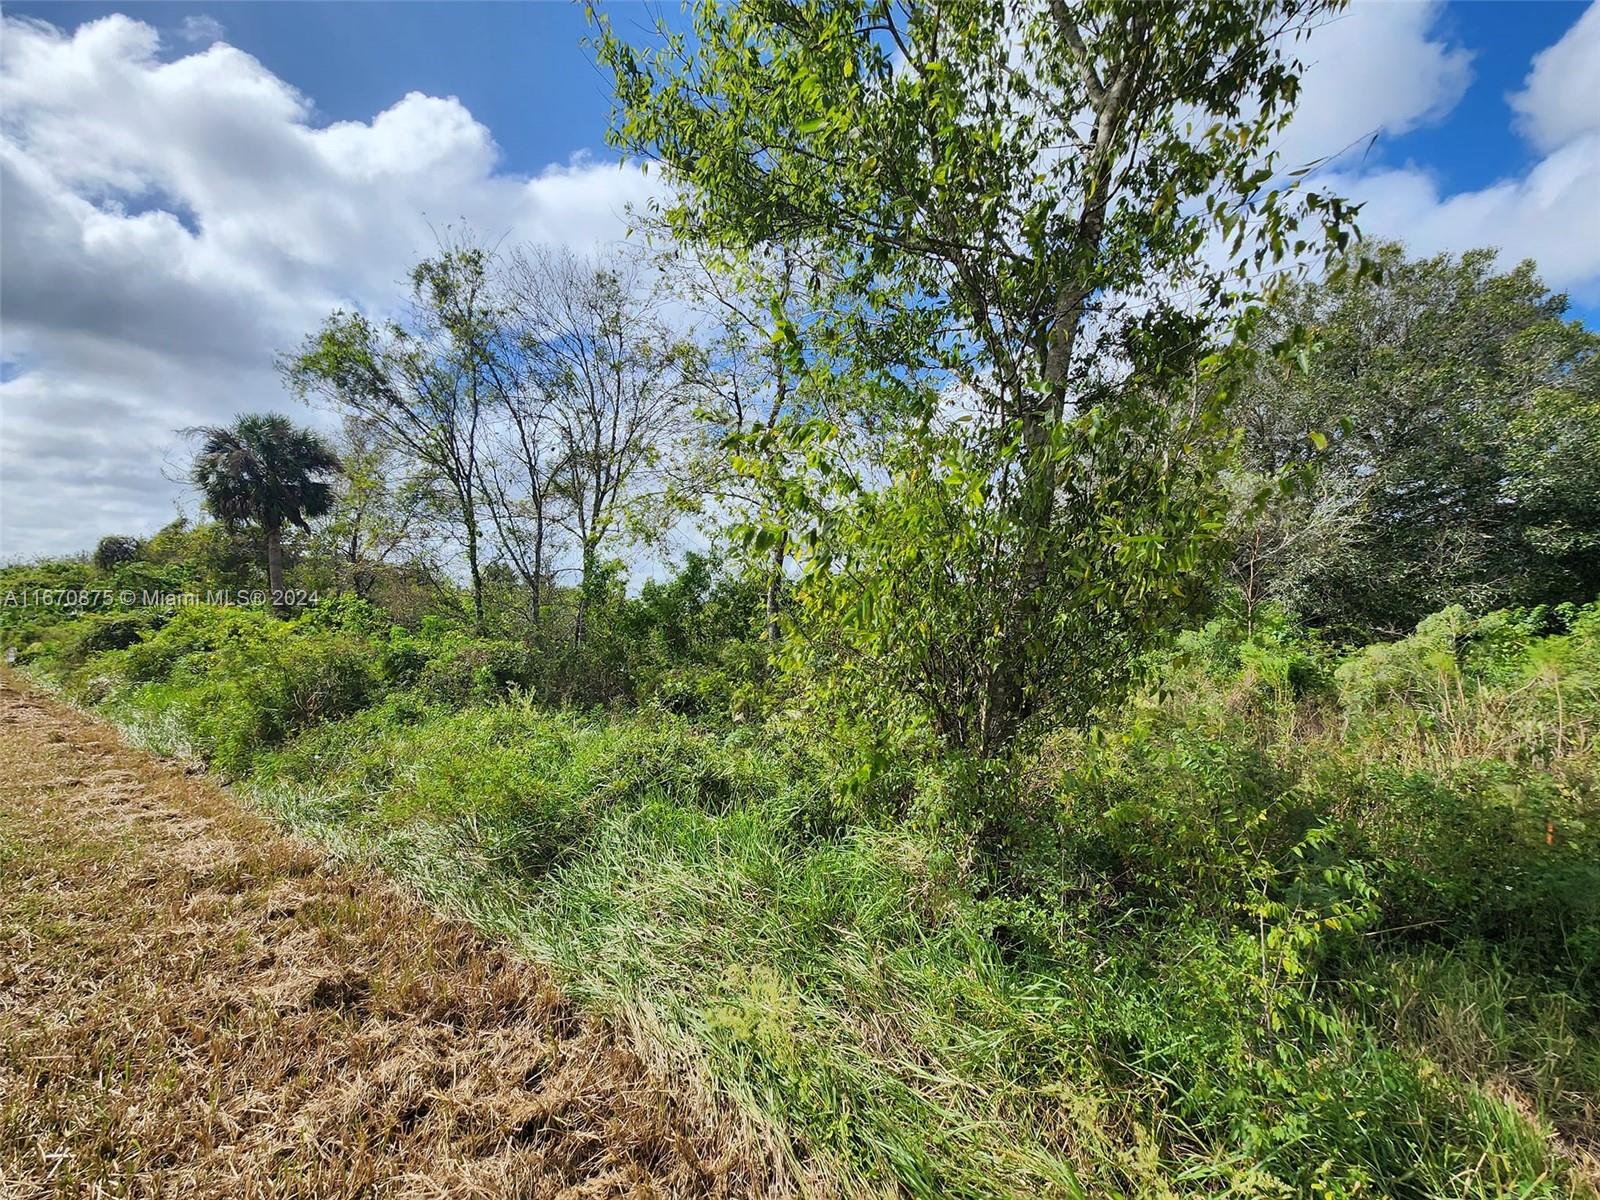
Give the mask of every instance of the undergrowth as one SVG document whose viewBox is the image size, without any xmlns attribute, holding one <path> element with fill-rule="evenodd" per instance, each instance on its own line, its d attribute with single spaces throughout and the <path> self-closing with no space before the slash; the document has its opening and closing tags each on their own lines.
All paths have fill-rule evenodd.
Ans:
<svg viewBox="0 0 1600 1200">
<path fill-rule="evenodd" d="M 198 608 L 161 620 L 101 614 L 38 633 L 32 664 L 157 748 L 214 764 L 263 807 L 347 855 L 379 861 L 430 897 L 552 964 L 569 989 L 709 1075 L 851 1192 L 927 1196 L 1593 1196 L 1600 1140 L 1600 877 L 1596 800 L 1600 699 L 1600 607 L 1473 616 L 1447 609 L 1397 643 L 1338 653 L 1273 613 L 1196 630 L 1151 669 L 1151 687 L 1090 735 L 1063 732 L 1029 754 L 1000 829 L 969 826 L 955 769 L 911 758 L 866 788 L 854 785 L 852 752 L 782 705 L 687 716 L 668 701 L 622 711 L 555 709 L 526 691 L 537 670 L 505 647 L 444 632 L 392 632 L 360 605 L 339 605 L 292 620 Z M 736 689 L 700 689 L 719 704 Z"/>
</svg>

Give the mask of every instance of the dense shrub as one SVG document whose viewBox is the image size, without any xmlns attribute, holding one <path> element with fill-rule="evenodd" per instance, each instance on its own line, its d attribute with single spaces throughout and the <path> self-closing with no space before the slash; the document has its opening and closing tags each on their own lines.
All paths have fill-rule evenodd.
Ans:
<svg viewBox="0 0 1600 1200">
<path fill-rule="evenodd" d="M 130 562 L 137 558 L 142 547 L 139 539 L 135 537 L 114 535 L 101 538 L 97 544 L 92 559 L 93 565 L 101 570 L 108 571 L 123 563 Z"/>
<path fill-rule="evenodd" d="M 331 621 L 311 614 L 294 622 L 281 620 L 264 610 L 196 605 L 184 607 L 135 642 L 106 658 L 104 666 L 131 685 L 142 685 L 175 715 L 187 747 L 231 773 L 242 773 L 258 753 L 281 743 L 292 731 L 350 715 L 377 698 L 379 687 L 373 643 Z"/>
<path fill-rule="evenodd" d="M 1161 687 L 1095 740 L 1065 738 L 1054 747 L 1060 813 L 1052 849 L 1124 892 L 1135 889 L 1224 916 L 1230 897 L 1284 894 L 1300 866 L 1293 850 L 1314 837 L 1320 870 L 1356 869 L 1373 885 L 1382 926 L 1405 927 L 1410 939 L 1490 939 L 1525 959 L 1529 970 L 1575 970 L 1600 937 L 1600 806 L 1595 774 L 1600 725 L 1600 604 L 1560 614 L 1552 634 L 1550 614 L 1499 613 L 1476 619 L 1455 608 L 1426 619 L 1411 638 L 1350 653 L 1336 670 L 1338 706 L 1330 709 L 1324 687 L 1290 687 L 1296 665 L 1310 678 L 1327 679 L 1327 652 L 1306 638 L 1298 647 L 1279 619 L 1230 643 L 1220 624 L 1189 637 L 1162 670 Z M 1235 703 L 1242 690 L 1256 701 L 1242 709 Z"/>
<path fill-rule="evenodd" d="M 1539 767 L 1577 760 L 1592 765 L 1600 730 L 1600 602 L 1579 608 L 1492 613 L 1476 619 L 1457 606 L 1425 618 L 1412 636 L 1395 643 L 1374 645 L 1352 654 L 1337 670 L 1341 699 L 1350 723 L 1365 744 L 1428 766 L 1486 757 Z M 1553 625 L 1556 631 L 1539 637 L 1538 631 Z"/>
<path fill-rule="evenodd" d="M 194 605 L 181 608 L 157 631 L 127 648 L 115 667 L 128 679 L 135 682 L 165 681 L 185 666 L 202 673 L 215 665 L 202 659 L 230 644 L 257 642 L 270 635 L 276 623 L 271 614 L 251 609 Z"/>
<path fill-rule="evenodd" d="M 370 852 L 425 890 L 550 959 L 580 994 L 631 1009 L 706 1056 L 709 1071 L 862 1179 L 942 1198 L 1083 1193 L 1364 1197 L 1584 1195 L 1568 1146 L 1595 1139 L 1600 1076 L 1600 848 L 1596 842 L 1600 606 L 1478 616 L 1447 609 L 1398 642 L 1341 654 L 1282 613 L 1258 608 L 1248 623 L 1219 616 L 1151 664 L 1149 689 L 1090 732 L 1062 731 L 1018 768 L 1002 818 L 977 828 L 968 792 L 1001 785 L 960 762 L 891 754 L 865 784 L 822 713 L 763 688 L 765 668 L 741 610 L 702 575 L 604 601 L 590 646 L 478 637 L 439 617 L 400 629 L 373 605 L 339 598 L 286 620 L 261 611 L 184 606 L 171 614 L 84 613 L 36 626 L 40 666 L 111 680 L 111 710 L 162 745 L 204 755 L 290 821 Z M 632 713 L 598 705 L 642 698 Z"/>
<path fill-rule="evenodd" d="M 457 707 L 502 698 L 515 691 L 528 689 L 535 681 L 536 655 L 528 647 L 507 639 L 477 638 L 436 618 L 426 618 L 416 634 L 394 626 L 381 650 L 380 666 L 384 679 L 396 686 L 416 689 L 428 701 Z"/>
<path fill-rule="evenodd" d="M 52 661 L 69 638 L 69 628 L 82 609 L 79 603 L 60 605 L 57 600 L 64 596 L 75 598 L 99 591 L 104 582 L 102 575 L 87 563 L 79 561 L 56 561 L 0 568 L 0 648 L 15 652 L 15 660 L 22 663 Z M 89 609 L 100 607 L 91 600 Z"/>
<path fill-rule="evenodd" d="M 713 719 L 750 719 L 758 705 L 757 692 L 765 661 L 756 621 L 763 602 L 761 589 L 750 581 L 718 570 L 708 556 L 690 553 L 678 573 L 665 581 L 647 580 L 636 597 L 613 596 L 595 618 L 595 634 L 588 645 L 551 661 L 561 678 L 546 684 L 546 690 L 584 702 L 606 702 L 620 699 L 653 704 L 673 713 Z"/>
<path fill-rule="evenodd" d="M 81 667 L 97 656 L 109 651 L 127 649 L 163 626 L 169 618 L 165 611 L 146 609 L 89 613 L 83 615 L 66 627 L 59 656 L 58 668 L 68 669 Z"/>
</svg>

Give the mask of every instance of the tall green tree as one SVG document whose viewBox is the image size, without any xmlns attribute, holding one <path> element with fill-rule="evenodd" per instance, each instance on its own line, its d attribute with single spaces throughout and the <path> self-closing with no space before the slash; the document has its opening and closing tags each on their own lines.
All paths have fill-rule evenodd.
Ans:
<svg viewBox="0 0 1600 1200">
<path fill-rule="evenodd" d="M 309 532 L 309 520 L 326 514 L 333 502 L 332 478 L 340 469 L 340 461 L 331 447 L 315 432 L 295 427 L 286 417 L 275 414 L 243 414 L 232 425 L 200 427 L 187 431 L 201 443 L 191 468 L 191 479 L 203 496 L 205 507 L 230 529 L 244 522 L 260 527 L 265 541 L 269 587 L 275 606 L 282 606 L 284 591 L 282 533 L 286 524 Z"/>
<path fill-rule="evenodd" d="M 438 255 L 421 261 L 411 272 L 410 308 L 398 319 L 378 322 L 361 313 L 337 311 L 280 366 L 287 380 L 301 395 L 320 397 L 343 414 L 357 419 L 422 474 L 435 481 L 454 521 L 466 559 L 475 625 L 484 627 L 480 464 L 487 414 L 504 392 L 500 339 L 505 327 L 493 273 L 493 255 L 463 236 L 441 246 Z"/>
<path fill-rule="evenodd" d="M 1233 356 L 1215 353 L 1222 318 L 1239 319 L 1276 261 L 1345 235 L 1350 210 L 1338 201 L 1278 186 L 1270 149 L 1298 94 L 1293 38 L 1334 5 L 1298 0 L 1058 0 L 1020 5 L 1004 0 L 903 4 L 888 0 L 759 0 L 729 5 L 696 4 L 692 35 L 662 30 L 655 46 L 637 48 L 605 29 L 598 52 L 616 76 L 616 144 L 664 163 L 678 187 L 668 215 L 677 233 L 734 254 L 802 244 L 826 260 L 803 307 L 817 318 L 781 330 L 795 369 L 844 406 L 841 418 L 806 417 L 753 433 L 743 460 L 756 472 L 801 458 L 774 486 L 784 510 L 755 540 L 800 534 L 802 609 L 814 618 L 836 681 L 852 681 L 840 695 L 927 719 L 946 745 L 985 760 L 1006 755 L 1019 736 L 1052 720 L 1081 721 L 1125 682 L 1140 649 L 1169 625 L 1211 563 L 1224 502 L 1217 476 L 1228 441 L 1222 416 Z M 771 454 L 772 439 L 783 439 L 795 454 Z M 1308 213 L 1319 237 L 1297 233 Z"/>
<path fill-rule="evenodd" d="M 1309 339 L 1304 367 L 1263 355 L 1238 396 L 1236 416 L 1244 432 L 1243 465 L 1262 479 L 1293 474 L 1304 486 L 1278 498 L 1239 527 L 1233 572 L 1249 599 L 1285 602 L 1322 626 L 1358 638 L 1401 635 L 1427 614 L 1454 603 L 1474 608 L 1592 599 L 1600 586 L 1600 335 L 1566 318 L 1567 299 L 1546 289 L 1531 262 L 1500 271 L 1494 250 L 1412 259 L 1395 243 L 1365 249 L 1382 270 L 1379 283 L 1354 287 L 1348 278 L 1302 282 L 1279 293 L 1256 332 L 1263 347 L 1298 327 Z"/>
</svg>

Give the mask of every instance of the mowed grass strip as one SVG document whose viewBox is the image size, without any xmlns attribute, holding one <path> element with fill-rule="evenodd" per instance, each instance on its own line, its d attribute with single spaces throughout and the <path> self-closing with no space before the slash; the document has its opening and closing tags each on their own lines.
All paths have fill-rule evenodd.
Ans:
<svg viewBox="0 0 1600 1200">
<path fill-rule="evenodd" d="M 275 832 L 205 781 L 122 744 L 112 732 L 0 673 L 0 1196 L 433 1197 L 774 1196 L 792 1191 L 774 1154 L 754 1149 L 732 1118 L 692 1099 L 698 1090 L 653 1076 L 610 1026 L 576 1012 L 540 969 L 417 906 L 376 875 L 328 865 L 318 853 Z"/>
</svg>

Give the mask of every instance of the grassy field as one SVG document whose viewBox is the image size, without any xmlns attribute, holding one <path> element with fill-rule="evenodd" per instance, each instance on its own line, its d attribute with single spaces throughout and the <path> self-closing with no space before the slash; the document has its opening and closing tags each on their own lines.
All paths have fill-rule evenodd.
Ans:
<svg viewBox="0 0 1600 1200">
<path fill-rule="evenodd" d="M 1029 762 L 1006 829 L 987 831 L 981 852 L 940 768 L 903 769 L 860 790 L 840 787 L 838 759 L 803 715 L 773 711 L 761 725 L 695 720 L 652 707 L 629 712 L 553 710 L 523 698 L 454 701 L 384 681 L 383 653 L 351 624 L 190 610 L 118 651 L 62 652 L 52 669 L 138 741 L 171 756 L 224 769 L 256 807 L 354 862 L 380 865 L 431 902 L 547 965 L 580 1006 L 616 1024 L 665 1076 L 705 1079 L 748 1126 L 770 1130 L 794 1174 L 847 1194 L 952 1197 L 1198 1196 L 1593 1197 L 1600 1143 L 1600 866 L 1594 821 L 1600 610 L 1584 609 L 1543 630 L 1522 616 L 1440 613 L 1409 639 L 1341 656 L 1278 621 L 1245 633 L 1216 625 L 1187 636 L 1144 695 L 1093 738 L 1059 734 Z"/>
</svg>

